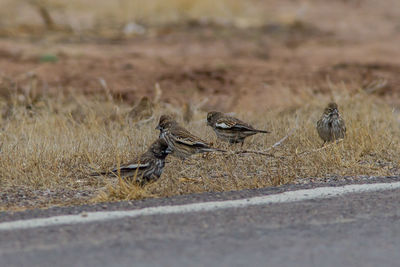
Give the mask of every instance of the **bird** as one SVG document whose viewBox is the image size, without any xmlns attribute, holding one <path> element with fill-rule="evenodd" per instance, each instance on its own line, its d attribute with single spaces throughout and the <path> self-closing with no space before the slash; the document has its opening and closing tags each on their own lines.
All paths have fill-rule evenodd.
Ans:
<svg viewBox="0 0 400 267">
<path fill-rule="evenodd" d="M 344 119 L 340 116 L 336 102 L 330 102 L 326 107 L 321 117 L 317 122 L 316 128 L 318 133 L 320 137 L 324 142 L 322 146 L 324 146 L 326 142 L 331 142 L 340 139 L 344 139 L 346 132 L 346 128 Z"/>
<path fill-rule="evenodd" d="M 124 179 L 133 182 L 135 182 L 142 186 L 150 182 L 155 181 L 159 179 L 163 171 L 165 164 L 165 160 L 168 154 L 172 152 L 167 144 L 164 139 L 158 139 L 151 144 L 147 151 L 138 157 L 132 160 L 126 164 L 116 167 L 109 171 L 98 173 L 91 174 L 94 176 L 104 175 L 111 176 L 119 176 Z"/>
<path fill-rule="evenodd" d="M 218 149 L 213 147 L 205 141 L 198 137 L 194 135 L 184 128 L 177 123 L 171 116 L 167 115 L 162 115 L 156 128 L 158 130 L 160 130 L 160 135 L 159 137 L 164 139 L 167 143 L 170 149 L 173 151 L 171 155 L 172 155 L 181 159 L 184 160 L 194 154 L 199 153 L 219 151 L 220 152 L 227 152 L 224 150 Z"/>
<path fill-rule="evenodd" d="M 212 127 L 218 138 L 231 144 L 241 143 L 241 146 L 243 146 L 245 138 L 254 135 L 258 133 L 270 133 L 269 131 L 256 129 L 252 126 L 234 117 L 228 116 L 220 112 L 216 111 L 212 111 L 207 113 L 207 125 Z"/>
<path fill-rule="evenodd" d="M 150 119 L 153 115 L 154 106 L 153 104 L 148 97 L 145 96 L 140 99 L 139 103 L 136 104 L 131 110 L 128 114 L 129 118 L 133 120 L 135 122 Z"/>
</svg>

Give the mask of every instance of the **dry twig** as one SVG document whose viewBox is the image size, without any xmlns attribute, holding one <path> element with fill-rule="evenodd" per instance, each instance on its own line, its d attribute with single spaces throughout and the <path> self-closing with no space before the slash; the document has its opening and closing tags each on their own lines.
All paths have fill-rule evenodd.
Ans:
<svg viewBox="0 0 400 267">
<path fill-rule="evenodd" d="M 335 142 L 329 144 L 317 149 L 307 151 L 299 152 L 301 153 L 296 153 L 296 155 L 304 155 L 309 154 L 314 152 L 318 152 L 324 150 L 329 147 L 334 146 L 332 145 L 338 144 L 344 140 L 345 139 L 340 139 Z"/>
<path fill-rule="evenodd" d="M 282 138 L 280 140 L 270 147 L 263 151 L 244 150 L 235 152 L 235 154 L 240 154 L 249 153 L 258 154 L 271 157 L 275 157 L 273 154 L 267 153 L 266 152 L 271 150 L 274 149 L 282 144 L 288 137 L 292 135 L 297 128 L 298 126 L 298 122 L 296 119 L 296 126 L 290 130 L 288 134 Z"/>
</svg>

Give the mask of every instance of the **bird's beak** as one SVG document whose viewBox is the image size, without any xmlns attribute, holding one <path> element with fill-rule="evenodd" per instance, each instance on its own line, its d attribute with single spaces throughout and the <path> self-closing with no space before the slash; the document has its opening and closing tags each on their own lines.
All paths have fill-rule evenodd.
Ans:
<svg viewBox="0 0 400 267">
<path fill-rule="evenodd" d="M 161 128 L 158 124 L 155 129 L 157 130 L 161 130 Z"/>
<path fill-rule="evenodd" d="M 170 154 L 174 151 L 169 147 L 168 147 L 165 152 L 168 154 Z"/>
</svg>

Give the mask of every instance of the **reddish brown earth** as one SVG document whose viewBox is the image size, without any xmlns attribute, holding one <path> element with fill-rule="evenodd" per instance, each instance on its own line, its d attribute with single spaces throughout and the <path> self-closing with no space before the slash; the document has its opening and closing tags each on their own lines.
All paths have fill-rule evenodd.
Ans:
<svg viewBox="0 0 400 267">
<path fill-rule="evenodd" d="M 99 38 L 80 42 L 77 37 L 50 33 L 28 39 L 14 38 L 4 38 L 0 40 L 0 74 L 10 77 L 22 79 L 28 73 L 34 73 L 41 79 L 44 90 L 57 91 L 82 91 L 90 94 L 103 89 L 98 79 L 103 79 L 115 95 L 133 103 L 142 95 L 153 95 L 155 83 L 159 83 L 163 91 L 163 99 L 174 104 L 208 98 L 208 107 L 218 107 L 225 110 L 240 109 L 265 109 L 295 102 L 291 95 L 306 89 L 316 93 L 329 91 L 329 84 L 344 84 L 350 88 L 364 87 L 383 79 L 386 85 L 379 89 L 379 94 L 396 103 L 392 96 L 398 96 L 400 88 L 400 23 L 399 19 L 400 5 L 397 1 L 387 1 L 380 3 L 370 0 L 358 1 L 340 1 L 333 3 L 326 1 L 313 1 L 305 3 L 301 1 L 268 1 L 272 11 L 289 13 L 294 10 L 298 13 L 305 8 L 307 14 L 286 23 L 270 23 L 262 27 L 241 29 L 230 26 L 191 24 L 168 26 L 152 30 L 148 35 L 129 39 L 109 40 Z M 58 55 L 58 63 L 39 63 L 39 57 L 47 52 Z"/>
</svg>

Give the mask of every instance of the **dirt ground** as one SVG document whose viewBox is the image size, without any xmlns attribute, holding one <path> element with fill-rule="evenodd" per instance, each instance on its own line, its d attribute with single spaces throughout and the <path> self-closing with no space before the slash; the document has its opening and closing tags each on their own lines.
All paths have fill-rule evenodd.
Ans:
<svg viewBox="0 0 400 267">
<path fill-rule="evenodd" d="M 400 2 L 395 0 L 381 2 L 372 0 L 314 1 L 286 1 L 265 1 L 272 12 L 285 14 L 302 13 L 287 19 L 282 15 L 282 19 L 257 27 L 239 27 L 214 23 L 191 22 L 157 27 L 148 30 L 146 34 L 131 37 L 111 38 L 97 37 L 85 38 L 61 32 L 51 31 L 29 36 L 23 36 L 3 34 L 0 40 L 0 76 L 23 82 L 26 77 L 36 76 L 39 84 L 38 89 L 53 95 L 83 92 L 89 96 L 109 89 L 115 98 L 134 104 L 144 95 L 154 98 L 156 83 L 162 90 L 162 101 L 178 106 L 203 102 L 203 110 L 216 109 L 228 112 L 241 111 L 261 113 L 276 108 L 305 104 L 310 92 L 315 95 L 328 94 L 335 100 L 333 85 L 354 90 L 366 90 L 385 100 L 395 108 L 400 108 Z M 1 200 L 15 197 L 15 201 L 23 203 L 33 192 L 17 188 L 14 192 L 2 192 Z M 60 199 L 91 196 L 88 192 L 57 192 L 43 191 L 40 195 L 60 195 Z M 54 56 L 54 60 L 46 59 L 46 55 Z"/>
<path fill-rule="evenodd" d="M 264 26 L 243 29 L 212 24 L 190 23 L 182 25 L 171 25 L 151 30 L 147 35 L 114 40 L 100 38 L 81 42 L 76 37 L 51 32 L 37 37 L 13 38 L 1 38 L 0 43 L 0 70 L 3 75 L 14 77 L 22 76 L 28 73 L 35 73 L 42 81 L 44 90 L 75 90 L 93 93 L 102 89 L 98 79 L 104 79 L 112 92 L 125 100 L 133 103 L 143 95 L 153 96 L 155 83 L 159 83 L 163 91 L 163 99 L 174 104 L 190 101 L 197 101 L 205 97 L 209 98 L 208 107 L 216 107 L 228 111 L 235 109 L 267 109 L 291 103 L 290 93 L 299 93 L 303 90 L 311 90 L 316 93 L 329 91 L 329 83 L 335 84 L 342 83 L 351 88 L 367 87 L 372 83 L 383 79 L 387 83 L 378 93 L 397 103 L 391 96 L 398 94 L 400 86 L 400 49 L 400 23 L 399 19 L 400 7 L 398 1 L 387 1 L 383 4 L 365 0 L 361 1 L 308 1 L 307 5 L 302 1 L 265 1 L 277 12 L 306 9 L 306 16 L 268 24 Z M 39 63 L 40 56 L 53 53 L 58 58 L 57 62 Z"/>
</svg>

